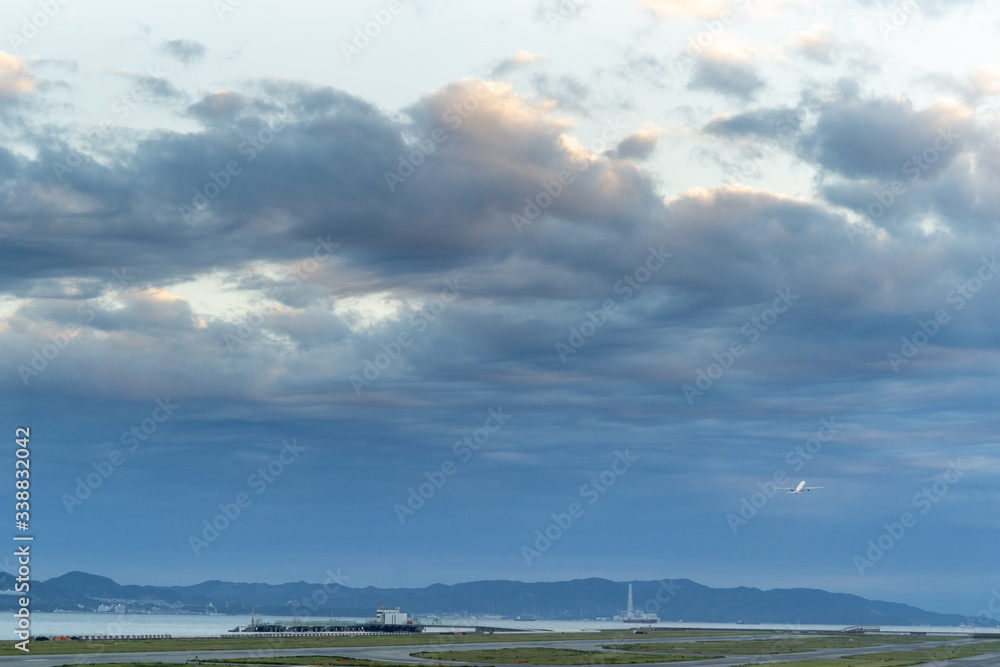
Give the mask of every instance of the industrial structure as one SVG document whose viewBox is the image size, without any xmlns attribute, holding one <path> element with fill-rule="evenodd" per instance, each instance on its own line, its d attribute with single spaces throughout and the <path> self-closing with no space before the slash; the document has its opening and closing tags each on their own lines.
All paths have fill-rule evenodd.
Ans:
<svg viewBox="0 0 1000 667">
<path fill-rule="evenodd" d="M 642 611 L 635 611 L 633 605 L 633 597 L 632 584 L 629 584 L 628 593 L 627 609 L 625 616 L 619 615 L 614 616 L 614 620 L 618 621 L 622 621 L 626 623 L 645 623 L 649 624 L 658 622 L 659 618 L 655 614 Z"/>
<path fill-rule="evenodd" d="M 360 623 L 344 623 L 332 620 L 328 622 L 320 623 L 296 620 L 289 622 L 279 622 L 267 623 L 259 619 L 252 618 L 250 625 L 244 628 L 236 628 L 229 632 L 252 633 L 312 634 L 323 633 L 350 634 L 392 634 L 419 633 L 423 631 L 423 626 L 415 619 L 411 619 L 397 607 L 393 609 L 387 609 L 379 605 L 374 620 Z"/>
</svg>

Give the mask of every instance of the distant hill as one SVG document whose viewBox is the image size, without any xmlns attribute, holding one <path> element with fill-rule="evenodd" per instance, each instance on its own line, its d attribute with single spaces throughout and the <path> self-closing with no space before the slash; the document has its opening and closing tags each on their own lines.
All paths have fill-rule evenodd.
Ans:
<svg viewBox="0 0 1000 667">
<path fill-rule="evenodd" d="M 959 615 L 934 613 L 903 604 L 869 600 L 858 596 L 811 589 L 710 588 L 689 580 L 615 582 L 597 578 L 561 582 L 527 583 L 512 581 L 478 581 L 452 585 L 437 584 L 423 588 L 358 588 L 302 582 L 279 585 L 209 581 L 194 585 L 169 587 L 121 585 L 109 578 L 80 572 L 71 572 L 43 582 L 32 582 L 32 608 L 38 611 L 95 611 L 99 605 L 123 604 L 128 611 L 179 613 L 219 613 L 331 617 L 372 617 L 378 603 L 420 615 L 487 614 L 557 620 L 610 617 L 625 607 L 629 582 L 633 585 L 635 608 L 654 612 L 664 621 L 863 625 L 956 626 L 975 621 Z M 0 589 L 10 590 L 14 584 L 14 576 L 0 572 Z"/>
</svg>

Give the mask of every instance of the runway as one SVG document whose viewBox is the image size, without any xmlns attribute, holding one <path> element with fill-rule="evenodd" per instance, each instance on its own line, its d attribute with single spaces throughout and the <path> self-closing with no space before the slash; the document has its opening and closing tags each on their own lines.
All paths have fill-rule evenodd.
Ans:
<svg viewBox="0 0 1000 667">
<path fill-rule="evenodd" d="M 535 642 L 500 642 L 457 644 L 428 644 L 416 643 L 408 645 L 326 648 L 148 652 L 125 653 L 5 656 L 0 657 L 0 667 L 15 667 L 19 665 L 34 667 L 57 667 L 61 665 L 83 665 L 97 663 L 141 662 L 185 663 L 194 661 L 196 657 L 216 659 L 282 657 L 315 655 L 348 657 L 399 663 L 436 664 L 440 662 L 411 657 L 411 653 L 422 651 L 471 650 L 535 647 L 603 651 L 602 645 L 619 643 L 698 643 L 719 638 L 698 638 L 615 640 L 555 640 Z M 933 647 L 943 644 L 961 645 L 982 642 L 981 638 L 961 640 L 930 640 L 922 643 L 848 649 L 821 649 L 803 653 L 772 655 L 736 655 L 723 658 L 693 661 L 689 663 L 641 663 L 645 666 L 690 664 L 702 667 L 732 667 L 750 664 L 766 665 L 805 659 L 822 660 L 875 652 L 886 653 Z M 981 655 L 931 664 L 952 667 L 995 667 L 1000 664 L 1000 651 Z M 769 639 L 787 639 L 789 635 L 773 635 Z M 492 663 L 455 663 L 470 665 L 501 665 Z M 591 662 L 579 667 L 594 667 Z M 753 639 L 765 639 L 757 634 Z M 725 637 L 731 641 L 737 637 Z"/>
</svg>

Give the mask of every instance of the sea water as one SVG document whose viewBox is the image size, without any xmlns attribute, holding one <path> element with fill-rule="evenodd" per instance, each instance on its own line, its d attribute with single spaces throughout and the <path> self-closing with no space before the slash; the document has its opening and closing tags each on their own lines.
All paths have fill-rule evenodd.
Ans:
<svg viewBox="0 0 1000 667">
<path fill-rule="evenodd" d="M 237 627 L 246 627 L 250 622 L 250 615 L 183 615 L 112 613 L 58 613 L 36 612 L 31 614 L 31 631 L 33 636 L 168 635 L 175 637 L 204 637 L 232 635 L 229 631 Z M 517 630 L 548 630 L 558 632 L 583 632 L 601 630 L 625 630 L 646 627 L 640 624 L 626 624 L 621 622 L 584 620 L 574 621 L 522 621 L 494 619 L 436 617 L 420 619 L 428 631 L 458 631 L 475 625 Z M 661 622 L 652 627 L 681 629 L 807 631 L 832 631 L 844 629 L 842 625 L 755 624 L 695 623 Z M 964 634 L 974 631 L 970 628 L 944 627 L 880 626 L 883 632 L 914 632 L 940 634 Z M 13 640 L 17 619 L 11 614 L 4 614 L 0 623 L 0 638 Z M 290 622 L 293 617 L 275 617 L 264 615 L 266 622 Z M 371 619 L 338 617 L 335 621 L 360 622 Z M 982 628 L 974 630 L 981 633 L 995 633 L 1000 639 L 1000 630 Z M 300 619 L 321 622 L 331 621 L 329 617 Z"/>
</svg>

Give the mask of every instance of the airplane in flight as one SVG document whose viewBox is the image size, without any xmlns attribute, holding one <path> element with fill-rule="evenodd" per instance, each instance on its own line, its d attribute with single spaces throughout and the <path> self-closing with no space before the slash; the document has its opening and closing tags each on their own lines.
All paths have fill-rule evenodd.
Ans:
<svg viewBox="0 0 1000 667">
<path fill-rule="evenodd" d="M 793 488 L 787 487 L 780 487 L 776 490 L 784 490 L 790 493 L 798 494 L 816 489 L 820 489 L 824 487 L 805 487 L 806 482 L 803 479 L 797 486 Z"/>
</svg>

